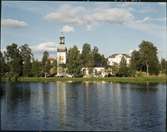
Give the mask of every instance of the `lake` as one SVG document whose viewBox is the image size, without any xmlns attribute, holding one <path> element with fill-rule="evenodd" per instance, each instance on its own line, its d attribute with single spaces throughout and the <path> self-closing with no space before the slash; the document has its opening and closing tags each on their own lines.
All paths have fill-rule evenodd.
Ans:
<svg viewBox="0 0 167 132">
<path fill-rule="evenodd" d="M 124 84 L 104 82 L 58 82 L 40 83 L 20 83 L 0 83 L 1 91 L 1 129 L 4 130 L 105 130 L 116 131 L 114 130 L 123 131 L 146 131 L 165 132 L 166 124 L 166 84 Z"/>
</svg>

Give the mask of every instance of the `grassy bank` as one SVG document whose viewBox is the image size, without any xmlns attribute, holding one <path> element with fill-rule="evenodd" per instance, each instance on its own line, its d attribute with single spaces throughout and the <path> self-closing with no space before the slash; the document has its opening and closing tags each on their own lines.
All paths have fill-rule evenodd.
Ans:
<svg viewBox="0 0 167 132">
<path fill-rule="evenodd" d="M 41 77 L 19 77 L 17 81 L 20 82 L 47 82 L 64 81 L 72 81 L 76 82 L 87 81 L 106 81 L 116 83 L 166 83 L 167 81 L 167 77 L 165 76 L 160 76 L 162 77 L 156 76 L 152 76 L 148 77 L 117 77 L 101 78 L 65 78 L 51 77 L 47 78 Z M 7 78 L 2 78 L 2 81 L 8 81 Z"/>
</svg>

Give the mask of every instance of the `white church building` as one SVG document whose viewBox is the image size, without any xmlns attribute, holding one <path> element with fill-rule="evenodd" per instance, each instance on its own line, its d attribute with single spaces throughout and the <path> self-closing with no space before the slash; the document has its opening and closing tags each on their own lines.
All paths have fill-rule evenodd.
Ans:
<svg viewBox="0 0 167 132">
<path fill-rule="evenodd" d="M 57 76 L 65 76 L 66 74 L 66 68 L 63 66 L 66 64 L 67 56 L 66 57 L 67 53 L 67 49 L 65 45 L 65 38 L 62 32 L 61 35 L 59 39 L 61 39 L 58 41 L 60 41 L 57 48 Z"/>
<path fill-rule="evenodd" d="M 130 63 L 131 56 L 130 58 L 130 56 L 126 54 L 123 54 L 119 53 L 121 54 L 115 53 L 117 54 L 114 54 L 108 57 L 108 65 L 112 66 L 115 65 L 119 65 L 121 61 L 121 60 L 123 56 L 126 60 L 128 66 Z"/>
<path fill-rule="evenodd" d="M 57 58 L 56 56 L 57 64 L 57 75 L 55 75 L 60 77 L 64 76 L 73 76 L 68 74 L 67 73 L 66 63 L 67 59 L 67 49 L 65 45 L 65 38 L 62 32 L 61 35 L 59 38 L 59 43 L 57 47 Z M 94 77 L 103 77 L 107 75 L 108 73 L 104 67 L 93 67 L 93 69 L 91 69 L 83 67 L 81 70 L 82 74 L 83 72 L 84 77 L 87 77 L 91 75 Z M 125 54 L 120 54 L 122 53 L 118 54 L 119 53 L 111 55 L 107 58 L 108 60 L 108 65 L 112 66 L 116 64 L 117 65 L 119 65 L 121 61 L 121 60 L 123 56 L 126 60 L 128 66 L 130 63 L 130 61 L 131 57 L 129 55 Z"/>
</svg>

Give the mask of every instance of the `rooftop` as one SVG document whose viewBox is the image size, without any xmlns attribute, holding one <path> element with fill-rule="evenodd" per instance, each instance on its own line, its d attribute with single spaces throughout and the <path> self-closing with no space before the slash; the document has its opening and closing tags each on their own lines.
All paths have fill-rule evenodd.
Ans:
<svg viewBox="0 0 167 132">
<path fill-rule="evenodd" d="M 114 58 L 119 55 L 122 55 L 128 58 L 129 58 L 131 57 L 127 54 L 121 53 L 117 53 L 113 54 L 107 58 Z"/>
</svg>

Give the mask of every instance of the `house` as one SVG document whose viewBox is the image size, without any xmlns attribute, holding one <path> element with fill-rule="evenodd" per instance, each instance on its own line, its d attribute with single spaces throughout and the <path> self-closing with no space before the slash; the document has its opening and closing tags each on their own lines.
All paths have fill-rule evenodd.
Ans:
<svg viewBox="0 0 167 132">
<path fill-rule="evenodd" d="M 91 68 L 85 67 L 81 69 L 81 73 L 82 72 L 84 77 L 105 77 L 107 74 L 104 67 L 95 67 Z"/>
<path fill-rule="evenodd" d="M 115 53 L 117 54 L 114 54 L 108 57 L 108 65 L 112 66 L 115 65 L 119 65 L 121 61 L 121 60 L 123 56 L 126 60 L 128 66 L 130 63 L 131 56 L 130 58 L 130 56 L 126 54 L 123 54 L 119 53 L 121 54 Z"/>
<path fill-rule="evenodd" d="M 57 58 L 49 57 L 48 60 L 50 63 L 50 64 L 54 64 L 53 63 L 56 59 Z"/>
<path fill-rule="evenodd" d="M 96 77 L 105 77 L 106 74 L 105 69 L 104 67 L 94 67 L 93 70 L 93 76 Z"/>
</svg>

